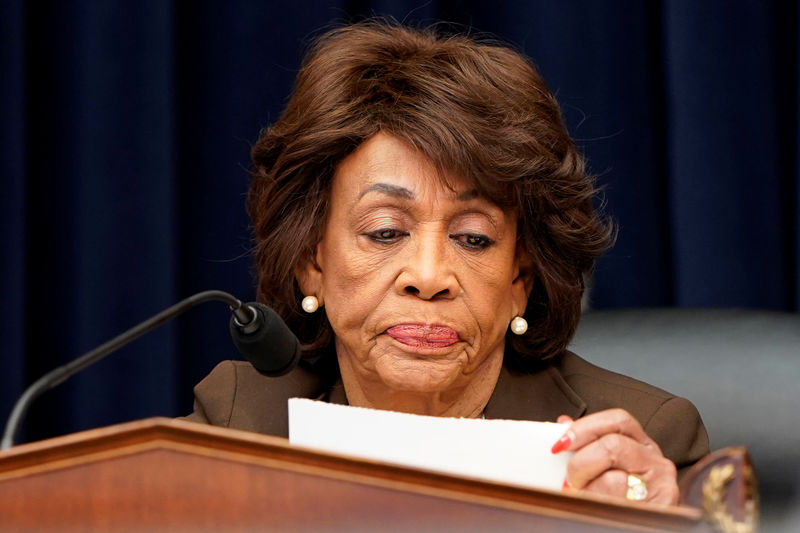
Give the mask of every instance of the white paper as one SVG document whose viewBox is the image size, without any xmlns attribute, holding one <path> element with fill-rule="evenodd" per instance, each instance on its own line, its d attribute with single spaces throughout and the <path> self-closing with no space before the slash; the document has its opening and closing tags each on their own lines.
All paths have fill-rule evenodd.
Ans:
<svg viewBox="0 0 800 533">
<path fill-rule="evenodd" d="M 565 452 L 554 455 L 549 450 L 568 428 L 567 424 L 510 420 L 491 420 L 424 416 L 347 406 L 305 399 L 295 398 L 289 400 L 289 439 L 292 444 L 324 451 L 509 484 L 561 491 L 566 474 L 566 465 L 571 453 Z"/>
</svg>

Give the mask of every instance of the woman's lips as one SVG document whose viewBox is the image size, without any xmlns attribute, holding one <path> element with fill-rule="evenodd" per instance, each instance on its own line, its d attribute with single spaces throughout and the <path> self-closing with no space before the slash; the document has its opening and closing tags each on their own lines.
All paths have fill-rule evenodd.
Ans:
<svg viewBox="0 0 800 533">
<path fill-rule="evenodd" d="M 403 344 L 414 347 L 427 347 L 431 348 L 446 347 L 456 343 L 459 339 L 457 332 L 446 326 L 417 324 L 401 324 L 392 327 L 386 330 L 387 334 L 394 339 Z"/>
</svg>

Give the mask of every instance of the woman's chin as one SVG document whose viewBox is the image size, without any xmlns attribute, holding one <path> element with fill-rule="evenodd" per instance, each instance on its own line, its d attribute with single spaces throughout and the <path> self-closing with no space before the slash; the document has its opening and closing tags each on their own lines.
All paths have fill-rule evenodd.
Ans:
<svg viewBox="0 0 800 533">
<path fill-rule="evenodd" d="M 421 393 L 433 393 L 442 392 L 452 388 L 462 373 L 462 362 L 458 360 L 433 360 L 425 359 L 389 358 L 385 357 L 377 361 L 375 368 L 378 375 L 385 385 L 391 390 Z"/>
</svg>

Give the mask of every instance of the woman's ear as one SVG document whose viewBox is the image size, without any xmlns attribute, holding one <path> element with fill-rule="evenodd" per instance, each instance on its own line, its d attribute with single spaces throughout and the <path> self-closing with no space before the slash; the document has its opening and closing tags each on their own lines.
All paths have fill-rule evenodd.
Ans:
<svg viewBox="0 0 800 533">
<path fill-rule="evenodd" d="M 319 250 L 317 245 L 314 254 L 308 253 L 303 255 L 295 268 L 295 276 L 302 293 L 306 296 L 316 296 L 321 306 L 323 303 L 323 296 L 322 269 L 318 263 L 316 256 Z"/>
<path fill-rule="evenodd" d="M 530 293 L 533 287 L 535 276 L 532 257 L 522 246 L 518 246 L 515 259 L 514 278 L 512 282 L 511 291 L 512 304 L 514 315 L 519 316 L 524 315 Z"/>
</svg>

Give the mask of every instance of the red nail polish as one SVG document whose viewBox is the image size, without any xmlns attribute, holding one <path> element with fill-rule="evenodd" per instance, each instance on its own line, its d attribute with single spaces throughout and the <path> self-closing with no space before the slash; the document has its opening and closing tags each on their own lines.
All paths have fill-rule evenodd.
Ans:
<svg viewBox="0 0 800 533">
<path fill-rule="evenodd" d="M 556 454 L 567 449 L 571 445 L 572 441 L 570 437 L 566 434 L 565 434 L 552 446 L 551 451 L 552 454 Z"/>
<path fill-rule="evenodd" d="M 565 489 L 571 489 L 571 485 L 569 484 L 568 480 L 565 479 L 563 483 L 562 490 Z"/>
</svg>

